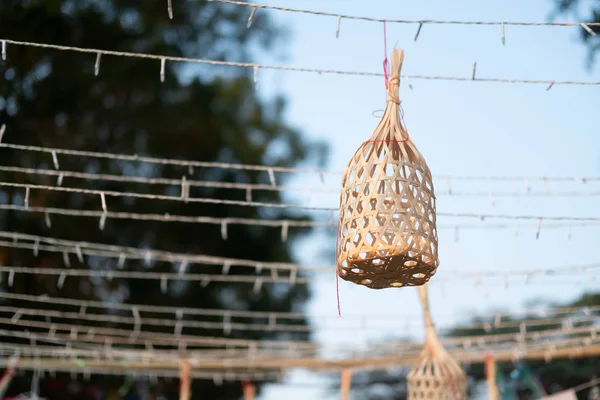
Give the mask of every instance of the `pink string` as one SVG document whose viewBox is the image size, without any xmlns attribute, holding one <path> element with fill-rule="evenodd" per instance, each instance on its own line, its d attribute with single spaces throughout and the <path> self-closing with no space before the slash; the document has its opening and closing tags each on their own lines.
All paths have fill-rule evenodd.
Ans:
<svg viewBox="0 0 600 400">
<path fill-rule="evenodd" d="M 389 63 L 387 55 L 387 39 L 386 26 L 386 22 L 384 19 L 383 23 L 384 33 L 384 62 L 383 60 L 384 77 L 386 89 L 388 89 L 389 83 Z M 337 302 L 338 316 L 341 317 L 341 307 L 339 291 L 339 273 L 336 267 L 336 296 Z M 373 142 L 384 142 L 389 143 L 394 142 L 398 143 L 401 142 L 405 142 L 409 140 L 408 135 L 407 138 L 399 141 L 397 140 L 369 140 L 363 143 L 363 147 L 366 143 Z M 340 225 L 338 222 L 338 229 L 336 235 L 336 263 L 338 258 L 339 252 L 339 245 Z M 403 112 L 401 116 L 404 126 Z"/>
<path fill-rule="evenodd" d="M 338 316 L 341 317 L 341 308 L 339 290 L 339 275 L 337 269 L 336 270 L 336 292 L 337 304 Z"/>
<path fill-rule="evenodd" d="M 402 124 L 404 127 L 408 135 L 408 129 L 404 119 L 404 112 L 402 106 L 400 106 L 400 112 Z"/>
<path fill-rule="evenodd" d="M 337 267 L 336 270 L 336 292 L 337 304 L 338 316 L 341 317 L 341 308 L 339 290 L 339 275 Z M 337 263 L 339 252 L 339 246 L 338 248 L 339 242 L 340 226 L 340 222 L 338 222 L 338 228 L 336 234 L 336 263 Z"/>
<path fill-rule="evenodd" d="M 383 21 L 384 37 L 383 35 L 384 41 L 384 59 L 383 63 L 384 75 L 385 85 L 386 89 L 388 89 L 389 79 L 389 63 L 387 55 L 387 39 L 386 26 L 386 22 L 385 20 Z"/>
</svg>

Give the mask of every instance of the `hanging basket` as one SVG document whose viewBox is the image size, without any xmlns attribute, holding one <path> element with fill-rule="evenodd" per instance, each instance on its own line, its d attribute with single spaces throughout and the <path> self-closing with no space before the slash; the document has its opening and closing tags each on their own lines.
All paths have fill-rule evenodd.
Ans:
<svg viewBox="0 0 600 400">
<path fill-rule="evenodd" d="M 408 375 L 408 400 L 438 399 L 443 400 L 467 400 L 467 390 L 466 375 L 459 365 L 442 346 L 436 333 L 429 311 L 426 286 L 420 286 L 419 291 L 424 312 L 426 336 L 424 348 L 417 361 Z"/>
<path fill-rule="evenodd" d="M 404 51 L 395 49 L 392 58 L 392 75 L 388 88 L 387 104 L 382 119 L 370 139 L 359 148 L 350 161 L 343 175 L 340 203 L 340 218 L 338 231 L 337 262 L 338 275 L 343 279 L 375 289 L 394 287 L 423 285 L 434 275 L 438 266 L 438 242 L 436 224 L 436 206 L 431 174 L 424 159 L 410 138 L 400 116 L 399 79 Z"/>
</svg>

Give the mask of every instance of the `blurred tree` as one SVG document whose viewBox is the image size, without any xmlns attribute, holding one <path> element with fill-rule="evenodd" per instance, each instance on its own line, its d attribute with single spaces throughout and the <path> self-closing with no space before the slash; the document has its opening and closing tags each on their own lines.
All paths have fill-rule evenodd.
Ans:
<svg viewBox="0 0 600 400">
<path fill-rule="evenodd" d="M 595 22 L 600 23 L 600 0 L 591 0 L 587 1 L 579 0 L 554 0 L 556 6 L 551 15 L 552 18 L 558 15 L 571 15 L 578 21 Z M 580 31 L 582 41 L 585 43 L 589 50 L 588 61 L 588 67 L 592 66 L 595 59 L 596 53 L 600 51 L 600 26 L 591 26 L 590 29 L 597 34 L 595 36 L 582 27 Z"/>
<path fill-rule="evenodd" d="M 8 125 L 3 141 L 18 144 L 206 161 L 293 166 L 301 162 L 323 162 L 326 148 L 320 143 L 309 143 L 283 120 L 285 102 L 282 98 L 258 98 L 248 69 L 193 65 L 167 62 L 165 83 L 159 82 L 159 61 L 133 58 L 102 56 L 98 78 L 94 76 L 95 55 L 7 45 L 7 61 L 0 61 L 0 122 Z M 0 0 L 0 38 L 112 50 L 249 62 L 252 53 L 270 48 L 283 33 L 262 12 L 256 15 L 251 29 L 246 29 L 249 8 L 202 1 L 174 1 L 174 20 L 167 17 L 166 1 L 104 0 Z M 47 226 L 41 213 L 0 210 L 0 230 L 76 240 L 263 261 L 290 262 L 290 242 L 308 230 L 291 229 L 288 243 L 282 242 L 280 229 L 258 226 L 229 225 L 227 240 L 222 240 L 218 225 L 108 219 L 102 231 L 96 218 L 51 215 L 51 227 Z M 137 304 L 284 312 L 300 310 L 309 294 L 306 286 L 270 285 L 253 295 L 251 286 L 211 283 L 204 287 L 186 282 L 172 282 L 165 294 L 157 281 L 115 279 L 111 281 L 69 277 L 60 289 L 55 276 L 16 275 L 11 288 L 4 278 L 1 291 L 78 299 L 122 301 Z M 190 179 L 250 183 L 269 183 L 268 174 L 258 171 L 194 168 L 78 157 L 59 156 L 61 170 L 180 179 L 184 174 Z M 219 217 L 308 219 L 306 215 L 285 210 L 107 197 L 110 211 Z M 94 376 L 86 389 L 74 387 L 68 376 L 59 374 L 55 380 L 42 382 L 42 395 L 51 400 L 67 400 L 92 397 L 83 392 L 94 386 L 115 392 L 125 379 Z M 95 196 L 31 190 L 30 206 L 99 210 L 99 199 Z M 174 195 L 181 187 L 82 180 L 65 177 L 63 186 Z M 29 251 L 0 248 L 1 265 L 64 267 L 61 254 L 41 252 L 37 258 Z M 241 384 L 194 380 L 193 399 L 237 399 L 242 395 Z M 53 169 L 52 159 L 49 154 L 0 149 L 1 165 Z M 245 200 L 245 190 L 192 187 L 190 196 Z M 0 171 L 0 181 L 56 185 L 56 178 Z M 72 257 L 73 268 L 117 269 L 115 259 L 88 257 L 83 264 Z M 129 270 L 171 272 L 175 267 L 167 262 L 127 262 Z M 0 204 L 23 204 L 24 190 L 3 187 L 0 191 Z M 229 336 L 256 339 L 283 337 L 279 332 L 234 332 Z M 281 202 L 279 191 L 254 191 L 253 201 Z M 176 399 L 177 381 L 160 382 L 168 399 Z M 39 304 L 2 300 L 2 306 L 42 308 Z M 223 330 L 207 329 L 188 332 L 184 333 L 222 337 Z M 8 393 L 29 389 L 27 379 L 16 380 Z M 221 266 L 193 266 L 207 273 L 221 273 Z M 70 324 L 119 327 L 81 319 Z M 232 267 L 231 274 L 256 274 L 252 270 Z M 305 332 L 285 335 L 289 339 L 307 339 Z M 63 310 L 67 308 L 48 304 L 47 308 Z M 2 329 L 20 329 L 12 325 L 1 325 Z"/>
<path fill-rule="evenodd" d="M 520 399 L 534 399 L 534 386 L 539 383 L 544 389 L 546 393 L 554 393 L 588 382 L 600 369 L 600 359 L 596 357 L 585 357 L 587 358 L 563 359 L 556 359 L 549 362 L 541 361 L 529 361 L 525 363 L 500 363 L 497 368 L 505 377 L 514 376 L 520 378 L 527 374 L 528 370 L 537 378 L 535 382 L 526 377 L 516 382 L 516 390 Z M 574 318 L 573 326 L 596 326 L 600 320 L 600 316 L 596 313 L 587 316 L 580 312 L 571 314 L 561 314 L 564 322 L 569 318 Z M 593 306 L 600 306 L 600 293 L 584 294 L 577 300 L 560 306 L 578 308 Z M 456 327 L 448 332 L 446 336 L 454 336 L 482 335 L 489 334 L 484 329 L 476 330 L 463 327 Z M 559 329 L 563 326 L 563 322 L 548 324 L 540 324 L 530 323 L 527 328 L 528 332 Z M 483 365 L 473 365 L 468 368 L 468 375 L 476 380 L 481 381 L 485 378 Z M 514 323 L 514 327 L 493 330 L 490 334 L 513 333 L 519 333 L 519 325 Z M 578 399 L 587 399 L 588 389 L 578 393 Z M 519 323 L 519 319 L 503 319 L 503 322 L 514 321 Z M 544 318 L 552 318 L 551 310 Z M 483 320 L 474 320 L 473 322 L 486 322 Z M 559 306 L 555 304 L 555 308 Z"/>
</svg>

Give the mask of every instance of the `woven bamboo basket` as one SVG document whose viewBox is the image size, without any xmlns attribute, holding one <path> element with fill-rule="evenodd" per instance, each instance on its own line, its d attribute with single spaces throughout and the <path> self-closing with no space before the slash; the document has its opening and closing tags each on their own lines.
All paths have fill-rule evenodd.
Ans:
<svg viewBox="0 0 600 400">
<path fill-rule="evenodd" d="M 382 119 L 370 139 L 359 148 L 350 161 L 343 175 L 340 202 L 340 217 L 338 233 L 337 258 L 338 275 L 343 279 L 375 289 L 423 285 L 434 275 L 438 266 L 438 243 L 436 223 L 436 203 L 431 173 L 424 159 L 409 137 L 400 115 L 399 80 L 404 54 L 402 50 L 395 49 L 392 58 L 392 76 L 388 86 L 387 104 Z"/>
<path fill-rule="evenodd" d="M 466 376 L 460 366 L 442 346 L 435 330 L 429 310 L 426 285 L 418 288 L 424 314 L 426 336 L 424 348 L 417 361 L 408 375 L 408 400 L 438 399 L 443 400 L 467 400 L 467 389 Z"/>
</svg>

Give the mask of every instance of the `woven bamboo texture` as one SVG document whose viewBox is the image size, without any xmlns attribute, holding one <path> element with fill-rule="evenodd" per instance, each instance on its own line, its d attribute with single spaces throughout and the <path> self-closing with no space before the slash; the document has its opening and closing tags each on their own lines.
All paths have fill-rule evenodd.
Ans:
<svg viewBox="0 0 600 400">
<path fill-rule="evenodd" d="M 392 75 L 388 87 L 387 103 L 382 119 L 369 140 L 358 149 L 350 161 L 343 175 L 340 202 L 340 219 L 338 231 L 337 260 L 338 275 L 343 279 L 375 289 L 423 285 L 434 275 L 438 266 L 438 243 L 436 223 L 436 203 L 431 173 L 424 159 L 409 137 L 400 115 L 399 80 L 404 54 L 402 50 L 395 49 L 392 58 Z"/>
<path fill-rule="evenodd" d="M 429 310 L 426 285 L 418 288 L 424 314 L 426 337 L 423 351 L 407 377 L 408 383 L 408 400 L 438 399 L 451 400 L 467 400 L 467 392 L 466 375 L 459 365 L 442 346 L 436 333 Z"/>
</svg>

